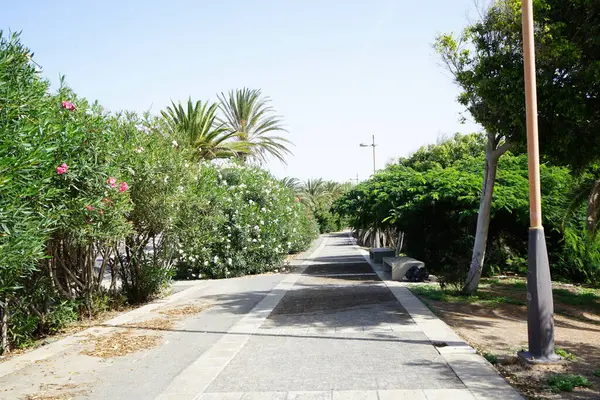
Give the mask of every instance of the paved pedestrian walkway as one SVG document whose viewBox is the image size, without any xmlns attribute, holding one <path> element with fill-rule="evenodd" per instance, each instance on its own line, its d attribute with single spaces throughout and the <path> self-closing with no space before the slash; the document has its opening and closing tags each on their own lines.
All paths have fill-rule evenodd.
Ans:
<svg viewBox="0 0 600 400">
<path fill-rule="evenodd" d="M 354 400 L 517 399 L 521 398 L 491 366 L 431 312 L 400 283 L 387 280 L 386 272 L 368 263 L 363 251 L 345 234 L 325 235 L 315 244 L 307 256 L 296 261 L 300 265 L 295 273 L 192 283 L 163 303 L 181 303 L 208 299 L 214 304 L 212 308 L 181 323 L 174 329 L 162 333 L 162 346 L 144 352 L 101 362 L 81 353 L 76 340 L 29 358 L 53 361 L 53 369 L 63 375 L 62 380 L 44 373 L 40 362 L 13 364 L 15 371 L 8 371 L 5 363 L 0 365 L 0 387 L 6 387 L 7 399 L 39 390 L 43 384 L 67 381 L 88 389 L 72 397 L 80 399 L 282 400 L 301 399 Z M 113 329 L 152 311 L 152 305 L 109 322 L 107 329 Z"/>
</svg>

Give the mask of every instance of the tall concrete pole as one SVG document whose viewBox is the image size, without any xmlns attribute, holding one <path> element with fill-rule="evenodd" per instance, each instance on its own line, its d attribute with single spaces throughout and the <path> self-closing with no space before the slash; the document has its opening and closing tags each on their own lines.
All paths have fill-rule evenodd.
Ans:
<svg viewBox="0 0 600 400">
<path fill-rule="evenodd" d="M 375 174 L 376 170 L 376 159 L 375 148 L 376 146 L 375 141 L 375 137 L 376 136 L 372 135 L 372 142 L 373 160 L 373 174 Z"/>
<path fill-rule="evenodd" d="M 538 119 L 536 86 L 534 32 L 532 0 L 522 0 L 522 11 L 523 47 L 526 106 L 527 138 L 529 183 L 530 217 L 528 260 L 527 294 L 528 322 L 528 351 L 520 353 L 520 356 L 531 362 L 545 363 L 558 361 L 559 357 L 555 354 L 554 333 L 554 318 L 553 299 L 549 264 L 542 219 L 539 162 Z"/>
</svg>

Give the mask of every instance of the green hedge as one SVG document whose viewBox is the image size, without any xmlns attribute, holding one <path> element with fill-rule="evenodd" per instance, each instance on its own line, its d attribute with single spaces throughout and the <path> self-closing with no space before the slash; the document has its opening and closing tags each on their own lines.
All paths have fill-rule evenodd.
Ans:
<svg viewBox="0 0 600 400">
<path fill-rule="evenodd" d="M 350 219 L 350 224 L 355 228 L 364 229 L 374 226 L 405 232 L 404 251 L 411 256 L 424 261 L 430 271 L 450 281 L 459 282 L 463 280 L 470 264 L 479 204 L 484 164 L 483 157 L 466 157 L 447 167 L 431 166 L 419 171 L 404 165 L 391 165 L 367 181 L 362 183 L 342 197 L 334 206 L 334 210 Z M 522 272 L 526 269 L 527 237 L 529 218 L 527 168 L 527 156 L 507 154 L 500 159 L 494 194 L 484 273 Z M 564 235 L 565 211 L 569 202 L 567 197 L 573 182 L 569 169 L 543 165 L 541 170 L 544 223 L 553 276 L 580 281 L 585 280 L 580 267 L 575 266 L 576 260 L 565 255 L 576 255 L 582 263 L 582 254 L 597 246 L 597 242 L 582 246 L 576 234 L 568 237 L 569 250 L 566 254 Z M 598 260 L 590 256 L 586 260 Z"/>
<path fill-rule="evenodd" d="M 195 161 L 190 149 L 183 148 L 172 139 L 160 118 L 127 112 L 113 114 L 75 94 L 62 81 L 57 93 L 50 92 L 48 82 L 41 78 L 27 48 L 22 45 L 18 35 L 6 36 L 0 32 L 0 312 L 7 310 L 9 318 L 9 341 L 14 345 L 28 345 L 34 337 L 53 332 L 82 314 L 90 315 L 124 301 L 133 303 L 146 301 L 159 294 L 176 272 L 185 277 L 225 277 L 267 271 L 279 265 L 288 253 L 304 250 L 316 235 L 316 223 L 304 206 L 296 202 L 296 197 L 267 173 L 257 168 L 229 164 L 221 167 Z M 105 271 L 111 271 L 110 284 L 102 283 Z"/>
<path fill-rule="evenodd" d="M 223 167 L 217 167 L 202 163 L 194 177 L 193 184 L 188 187 L 187 201 L 183 205 L 177 230 L 179 238 L 178 266 L 179 276 L 190 278 L 214 278 L 236 276 L 268 271 L 280 265 L 288 253 L 304 250 L 317 234 L 316 223 L 306 208 L 295 200 L 294 194 L 266 172 L 256 168 L 234 164 Z M 198 224 L 190 224 L 190 221 L 202 221 Z"/>
</svg>

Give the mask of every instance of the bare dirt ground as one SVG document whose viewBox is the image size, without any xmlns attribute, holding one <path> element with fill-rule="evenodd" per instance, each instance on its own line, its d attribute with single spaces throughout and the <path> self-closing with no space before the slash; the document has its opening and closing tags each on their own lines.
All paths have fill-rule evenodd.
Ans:
<svg viewBox="0 0 600 400">
<path fill-rule="evenodd" d="M 518 351 L 527 348 L 527 312 L 525 304 L 526 292 L 524 279 L 510 279 L 489 279 L 484 281 L 479 296 L 473 299 L 443 294 L 437 286 L 415 286 L 410 288 L 424 301 L 447 323 L 452 327 L 467 341 L 480 352 L 488 355 L 488 359 L 498 358 L 497 369 L 529 399 L 562 399 L 583 400 L 600 399 L 600 377 L 595 376 L 594 372 L 600 375 L 600 291 L 568 285 L 554 284 L 555 313 L 555 338 L 557 348 L 564 349 L 575 357 L 563 365 L 543 366 L 531 366 L 520 362 L 515 356 Z M 576 388 L 571 392 L 554 392 L 547 384 L 548 379 L 557 374 L 571 374 L 580 375 L 588 379 L 592 385 L 590 388 Z"/>
</svg>

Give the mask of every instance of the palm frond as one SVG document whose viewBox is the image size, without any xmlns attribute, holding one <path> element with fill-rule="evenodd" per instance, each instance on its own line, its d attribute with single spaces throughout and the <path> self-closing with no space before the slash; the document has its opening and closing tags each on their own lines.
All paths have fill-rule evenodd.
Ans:
<svg viewBox="0 0 600 400">
<path fill-rule="evenodd" d="M 224 117 L 218 121 L 225 127 L 229 133 L 234 133 L 239 141 L 247 143 L 248 153 L 240 155 L 242 158 L 262 164 L 266 162 L 271 156 L 285 164 L 285 156 L 292 154 L 289 148 L 292 143 L 284 137 L 271 135 L 275 132 L 288 132 L 283 128 L 281 118 L 274 114 L 274 110 L 270 104 L 270 98 L 263 96 L 261 90 L 244 88 L 228 92 L 228 94 L 222 93 L 218 95 L 220 109 Z"/>
<path fill-rule="evenodd" d="M 171 102 L 171 106 L 161 113 L 171 134 L 177 141 L 193 150 L 197 159 L 208 159 L 237 157 L 242 154 L 250 153 L 250 147 L 246 144 L 237 140 L 236 132 L 230 132 L 224 124 L 217 119 L 218 103 L 211 103 L 198 101 L 194 104 L 189 97 L 186 108 L 180 103 Z"/>
</svg>

